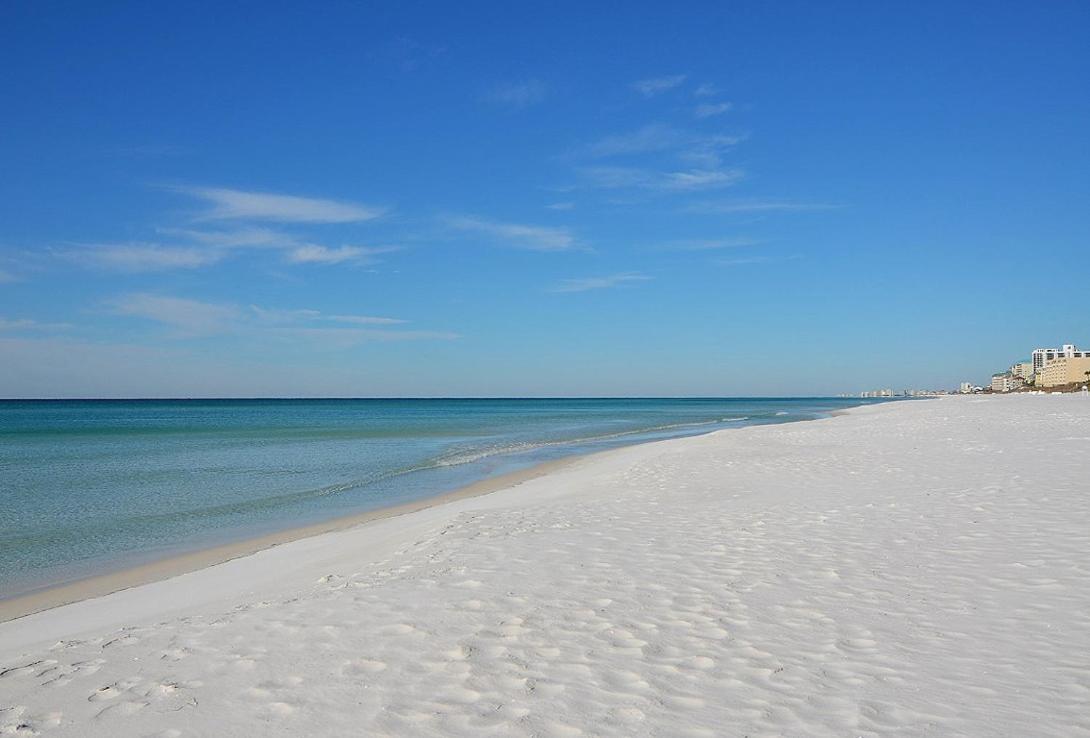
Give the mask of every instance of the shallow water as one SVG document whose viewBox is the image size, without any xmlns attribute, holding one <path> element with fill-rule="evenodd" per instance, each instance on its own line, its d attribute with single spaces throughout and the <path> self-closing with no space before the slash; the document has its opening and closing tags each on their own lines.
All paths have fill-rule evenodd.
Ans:
<svg viewBox="0 0 1090 738">
<path fill-rule="evenodd" d="M 178 553 L 436 495 L 485 478 L 560 457 L 644 441 L 697 434 L 728 427 L 809 419 L 867 401 L 851 399 L 721 399 L 301 400 L 47 401 L 0 401 L 0 597 L 10 597 L 34 589 Z"/>
</svg>

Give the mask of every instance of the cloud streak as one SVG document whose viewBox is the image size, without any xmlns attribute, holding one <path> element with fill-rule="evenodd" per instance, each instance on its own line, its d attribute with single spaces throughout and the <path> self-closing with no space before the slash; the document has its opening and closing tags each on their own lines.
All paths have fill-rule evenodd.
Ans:
<svg viewBox="0 0 1090 738">
<path fill-rule="evenodd" d="M 349 263 L 360 264 L 373 263 L 379 255 L 399 250 L 396 246 L 369 247 L 348 245 L 333 247 L 303 241 L 292 235 L 265 228 L 246 228 L 216 231 L 164 228 L 158 232 L 191 242 L 183 245 L 168 246 L 158 243 L 89 244 L 61 252 L 64 257 L 91 267 L 122 272 L 156 272 L 180 269 L 193 269 L 218 263 L 243 249 L 266 249 L 279 251 L 287 263 L 336 265 Z"/>
<path fill-rule="evenodd" d="M 287 259 L 290 263 L 299 264 L 334 264 L 351 263 L 362 264 L 374 262 L 374 256 L 396 250 L 396 247 L 378 247 L 374 248 L 353 246 L 329 247 L 313 244 L 306 244 L 293 249 L 287 253 Z"/>
<path fill-rule="evenodd" d="M 409 321 L 405 320 L 385 317 L 354 315 L 330 315 L 325 317 L 326 320 L 343 323 L 358 325 L 388 325 L 403 324 Z"/>
<path fill-rule="evenodd" d="M 159 233 L 194 242 L 206 246 L 225 249 L 250 248 L 284 248 L 299 245 L 298 239 L 286 233 L 268 228 L 247 227 L 230 230 L 203 230 L 172 228 L 157 229 Z"/>
<path fill-rule="evenodd" d="M 45 323 L 30 319 L 11 319 L 0 316 L 0 331 L 16 332 L 37 331 L 55 331 L 68 329 L 72 327 L 69 323 Z"/>
<path fill-rule="evenodd" d="M 563 280 L 549 290 L 552 292 L 561 293 L 573 293 L 612 288 L 650 280 L 649 276 L 639 273 L 628 272 L 604 276 L 595 277 L 575 278 Z"/>
<path fill-rule="evenodd" d="M 153 272 L 177 269 L 191 269 L 206 266 L 220 261 L 223 254 L 212 250 L 186 247 L 171 247 L 150 243 L 127 243 L 125 244 L 89 244 L 77 250 L 69 250 L 62 253 L 66 257 L 89 266 L 110 270 L 129 272 Z"/>
<path fill-rule="evenodd" d="M 368 342 L 399 342 L 429 340 L 451 341 L 461 338 L 460 334 L 444 331 L 367 329 L 351 328 L 300 328 L 293 331 L 294 335 L 318 341 L 335 347 L 346 348 Z"/>
<path fill-rule="evenodd" d="M 584 154 L 594 158 L 630 155 L 666 150 L 683 145 L 689 140 L 689 136 L 671 126 L 656 123 L 646 125 L 636 130 L 604 137 L 586 147 Z"/>
<path fill-rule="evenodd" d="M 577 167 L 576 171 L 589 186 L 607 189 L 633 188 L 662 191 L 694 191 L 724 187 L 735 184 L 746 176 L 740 168 L 722 166 L 723 152 L 744 140 L 744 136 L 690 132 L 656 122 L 628 132 L 604 137 L 575 152 L 576 157 L 610 160 L 643 157 L 636 166 L 627 162 L 617 163 L 610 161 Z M 663 164 L 664 159 L 673 159 L 672 166 Z"/>
<path fill-rule="evenodd" d="M 202 302 L 189 299 L 145 293 L 134 293 L 115 299 L 110 303 L 110 307 L 115 314 L 149 320 L 164 324 L 176 329 L 186 336 L 207 335 L 226 332 L 242 313 L 236 306 Z"/>
<path fill-rule="evenodd" d="M 727 102 L 712 103 L 697 105 L 694 111 L 695 118 L 703 119 L 723 114 L 730 111 L 733 107 L 731 103 Z"/>
<path fill-rule="evenodd" d="M 685 74 L 679 75 L 669 75 L 647 78 L 634 82 L 631 86 L 635 91 L 648 98 L 658 95 L 678 87 L 684 83 L 687 77 Z"/>
<path fill-rule="evenodd" d="M 680 240 L 665 244 L 661 248 L 662 250 L 677 251 L 706 251 L 762 245 L 761 240 L 743 237 L 736 238 L 708 239 L 698 239 Z"/>
<path fill-rule="evenodd" d="M 461 335 L 448 331 L 406 330 L 394 328 L 407 322 L 401 319 L 382 316 L 343 314 L 325 315 L 319 310 L 268 308 L 252 305 L 246 309 L 234 304 L 208 302 L 153 293 L 133 293 L 118 297 L 106 304 L 113 314 L 152 321 L 174 329 L 177 337 L 190 338 L 227 334 L 250 338 L 265 336 L 287 339 L 305 338 L 335 345 L 354 345 L 366 341 L 454 340 Z"/>
<path fill-rule="evenodd" d="M 791 254 L 793 255 L 779 257 L 769 256 L 756 256 L 720 259 L 715 261 L 715 264 L 722 267 L 730 267 L 760 264 L 766 264 L 779 263 L 797 260 L 803 257 L 799 254 Z"/>
<path fill-rule="evenodd" d="M 618 189 L 633 188 L 662 191 L 687 192 L 725 187 L 733 185 L 744 179 L 745 173 L 740 169 L 697 169 L 662 172 L 633 167 L 600 166 L 583 168 L 578 171 L 587 183 L 594 187 L 606 189 Z"/>
<path fill-rule="evenodd" d="M 653 123 L 628 132 L 606 136 L 586 146 L 580 153 L 591 158 L 606 158 L 667 151 L 680 151 L 684 154 L 688 151 L 722 151 L 741 143 L 745 137 L 740 135 L 710 134 L 696 133 L 680 129 L 665 124 Z"/>
<path fill-rule="evenodd" d="M 386 213 L 385 208 L 348 202 L 264 192 L 248 191 L 217 187 L 178 186 L 170 189 L 205 201 L 211 208 L 198 217 L 202 220 L 247 220 L 292 223 L 346 223 L 368 221 L 379 217 Z"/>
<path fill-rule="evenodd" d="M 481 234 L 506 246 L 522 249 L 547 252 L 566 251 L 576 247 L 576 239 L 567 229 L 562 228 L 493 221 L 471 216 L 458 216 L 447 219 L 448 225 L 456 230 Z"/>
<path fill-rule="evenodd" d="M 826 203 L 810 203 L 787 200 L 767 199 L 738 199 L 725 201 L 696 203 L 686 208 L 687 212 L 714 214 L 757 214 L 781 212 L 796 212 L 819 211 L 836 209 L 842 206 Z"/>
</svg>

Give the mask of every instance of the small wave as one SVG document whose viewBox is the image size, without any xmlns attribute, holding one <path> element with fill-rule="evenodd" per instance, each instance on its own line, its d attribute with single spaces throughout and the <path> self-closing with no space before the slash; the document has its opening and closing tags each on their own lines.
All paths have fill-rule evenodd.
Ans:
<svg viewBox="0 0 1090 738">
<path fill-rule="evenodd" d="M 774 414 L 776 416 L 782 416 L 789 415 L 790 413 L 786 411 L 779 411 Z"/>
<path fill-rule="evenodd" d="M 431 464 L 426 465 L 426 468 L 455 466 L 475 462 L 489 457 L 537 450 L 541 448 L 599 442 L 636 435 L 649 434 L 681 428 L 692 428 L 748 420 L 748 416 L 722 418 L 714 420 L 667 424 L 613 433 L 537 442 L 527 442 L 499 445 L 494 447 L 464 452 L 458 452 L 438 458 Z"/>
<path fill-rule="evenodd" d="M 323 486 L 284 493 L 252 500 L 244 500 L 206 507 L 166 513 L 137 516 L 126 520 L 132 522 L 165 519 L 216 517 L 224 514 L 248 512 L 298 503 L 317 498 L 337 495 L 368 487 L 413 473 L 469 464 L 491 457 L 528 452 L 542 448 L 607 441 L 636 435 L 649 434 L 681 428 L 692 428 L 748 420 L 748 416 L 722 418 L 715 420 L 668 424 L 613 433 L 543 441 L 509 443 L 471 450 L 451 453 L 422 461 L 417 464 L 382 471 L 355 479 Z"/>
</svg>

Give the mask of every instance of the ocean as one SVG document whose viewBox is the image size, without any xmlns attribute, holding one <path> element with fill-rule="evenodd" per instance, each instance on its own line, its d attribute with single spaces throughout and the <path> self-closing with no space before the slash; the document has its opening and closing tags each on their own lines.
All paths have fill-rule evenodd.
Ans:
<svg viewBox="0 0 1090 738">
<path fill-rule="evenodd" d="M 745 426 L 810 419 L 869 401 L 825 398 L 765 399 L 703 398 L 695 399 L 382 399 L 278 400 L 0 401 L 0 599 L 190 551 L 434 496 L 483 479 L 558 458 L 630 444 Z"/>
</svg>

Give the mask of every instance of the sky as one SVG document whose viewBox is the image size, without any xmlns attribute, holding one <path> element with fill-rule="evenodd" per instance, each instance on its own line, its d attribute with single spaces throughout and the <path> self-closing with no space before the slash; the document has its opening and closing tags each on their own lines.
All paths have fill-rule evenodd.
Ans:
<svg viewBox="0 0 1090 738">
<path fill-rule="evenodd" d="M 878 388 L 954 387 L 962 380 L 982 382 L 1040 346 L 1090 343 L 1090 3 L 908 3 L 430 3 L 394 2 L 65 3 L 44 1 L 0 4 L 0 397 L 828 395 Z"/>
</svg>

